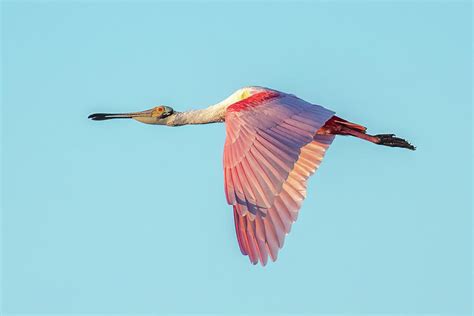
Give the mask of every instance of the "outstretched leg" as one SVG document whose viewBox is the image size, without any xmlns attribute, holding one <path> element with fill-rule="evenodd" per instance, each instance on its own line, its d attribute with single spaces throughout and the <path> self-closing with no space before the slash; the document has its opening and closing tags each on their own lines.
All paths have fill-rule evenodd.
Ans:
<svg viewBox="0 0 474 316">
<path fill-rule="evenodd" d="M 412 150 L 417 148 L 405 140 L 397 137 L 393 134 L 384 134 L 372 135 L 366 134 L 366 128 L 360 125 L 349 122 L 340 118 L 334 115 L 319 131 L 318 129 L 318 134 L 348 135 L 352 136 L 369 141 L 376 144 L 385 146 L 405 148 Z"/>
</svg>

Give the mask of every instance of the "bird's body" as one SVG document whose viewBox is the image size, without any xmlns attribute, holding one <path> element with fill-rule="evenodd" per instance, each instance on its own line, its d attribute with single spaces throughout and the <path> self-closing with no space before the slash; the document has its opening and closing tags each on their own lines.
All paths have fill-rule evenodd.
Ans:
<svg viewBox="0 0 474 316">
<path fill-rule="evenodd" d="M 226 141 L 224 147 L 224 182 L 227 201 L 233 208 L 236 233 L 241 252 L 249 257 L 250 261 L 255 264 L 259 261 L 265 265 L 269 256 L 274 262 L 283 244 L 285 235 L 289 233 L 292 223 L 296 220 L 301 204 L 305 197 L 307 180 L 319 166 L 327 149 L 337 135 L 351 135 L 381 145 L 414 149 L 409 143 L 391 134 L 373 135 L 366 134 L 366 128 L 337 117 L 334 112 L 323 107 L 309 103 L 293 95 L 262 87 L 246 87 L 236 91 L 226 99 L 205 109 L 183 112 L 175 112 L 171 107 L 159 106 L 147 111 L 124 114 L 113 114 L 97 113 L 88 117 L 94 120 L 103 120 L 115 118 L 132 118 L 143 123 L 172 126 L 226 122 Z"/>
</svg>

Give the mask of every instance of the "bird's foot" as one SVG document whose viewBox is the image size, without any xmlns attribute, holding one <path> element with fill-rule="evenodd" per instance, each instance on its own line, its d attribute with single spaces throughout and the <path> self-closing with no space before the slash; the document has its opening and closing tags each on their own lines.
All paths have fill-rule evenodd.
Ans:
<svg viewBox="0 0 474 316">
<path fill-rule="evenodd" d="M 401 138 L 395 137 L 395 135 L 393 134 L 379 134 L 377 135 L 373 135 L 379 140 L 377 144 L 386 146 L 395 147 L 406 148 L 411 150 L 415 150 L 417 148 L 405 140 Z"/>
</svg>

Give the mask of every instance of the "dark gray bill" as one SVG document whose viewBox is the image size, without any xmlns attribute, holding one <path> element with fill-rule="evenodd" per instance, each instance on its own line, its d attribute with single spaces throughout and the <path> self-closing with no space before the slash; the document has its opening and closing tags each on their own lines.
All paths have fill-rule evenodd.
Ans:
<svg viewBox="0 0 474 316">
<path fill-rule="evenodd" d="M 132 118 L 132 115 L 130 114 L 120 114 L 102 113 L 95 113 L 88 116 L 88 118 L 92 120 L 97 120 L 97 121 L 113 119 L 123 119 Z"/>
<path fill-rule="evenodd" d="M 89 119 L 93 120 L 102 121 L 100 120 L 119 119 L 127 119 L 137 117 L 146 117 L 151 116 L 153 109 L 149 109 L 151 110 L 140 111 L 142 112 L 121 113 L 116 114 L 108 113 L 95 113 L 88 116 Z"/>
</svg>

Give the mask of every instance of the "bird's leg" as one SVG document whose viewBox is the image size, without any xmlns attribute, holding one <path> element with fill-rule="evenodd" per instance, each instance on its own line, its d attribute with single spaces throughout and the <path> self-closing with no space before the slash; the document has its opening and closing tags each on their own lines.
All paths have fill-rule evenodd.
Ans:
<svg viewBox="0 0 474 316">
<path fill-rule="evenodd" d="M 406 148 L 411 150 L 415 150 L 417 148 L 405 140 L 397 137 L 393 134 L 383 134 L 371 135 L 355 130 L 342 126 L 340 130 L 335 134 L 340 135 L 348 135 L 363 139 L 376 144 L 385 146 L 394 147 Z"/>
<path fill-rule="evenodd" d="M 365 132 L 365 127 L 352 123 L 337 118 L 335 119 L 330 119 L 318 132 L 318 134 L 346 135 L 352 136 L 380 145 L 394 147 L 406 148 L 411 150 L 415 150 L 417 148 L 405 140 L 397 137 L 393 134 L 384 134 L 370 135 Z"/>
</svg>

